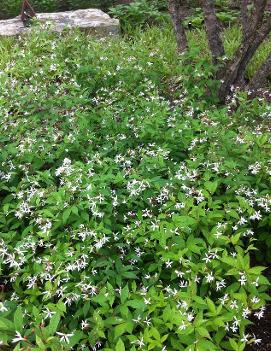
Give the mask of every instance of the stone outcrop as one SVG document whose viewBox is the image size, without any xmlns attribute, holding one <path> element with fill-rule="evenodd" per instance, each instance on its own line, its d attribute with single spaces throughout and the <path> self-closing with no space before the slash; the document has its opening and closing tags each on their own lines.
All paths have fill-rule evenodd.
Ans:
<svg viewBox="0 0 271 351">
<path fill-rule="evenodd" d="M 83 10 L 70 11 L 54 13 L 37 13 L 37 21 L 40 23 L 51 23 L 53 31 L 62 32 L 66 28 L 78 28 L 87 32 L 87 33 L 105 36 L 105 35 L 118 34 L 120 28 L 118 19 L 113 19 L 108 15 L 102 11 L 97 9 L 87 9 Z M 32 27 L 25 27 L 19 15 L 17 18 L 0 21 L 0 36 L 14 36 L 23 34 L 29 32 Z"/>
</svg>

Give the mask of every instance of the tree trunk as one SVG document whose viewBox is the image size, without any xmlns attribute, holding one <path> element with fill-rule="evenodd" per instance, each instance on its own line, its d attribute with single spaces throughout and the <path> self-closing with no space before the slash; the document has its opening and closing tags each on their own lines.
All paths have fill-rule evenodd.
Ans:
<svg viewBox="0 0 271 351">
<path fill-rule="evenodd" d="M 243 40 L 244 40 L 248 37 L 249 31 L 249 27 L 250 21 L 249 23 L 248 8 L 249 0 L 241 0 L 240 6 L 240 10 L 242 26 L 243 36 Z"/>
<path fill-rule="evenodd" d="M 220 35 L 220 27 L 216 16 L 214 4 L 214 0 L 202 0 L 202 5 L 204 13 L 205 21 L 205 25 L 208 39 L 209 45 L 211 52 L 214 65 L 218 63 L 218 59 L 222 57 L 224 54 L 224 49 L 222 41 Z"/>
<path fill-rule="evenodd" d="M 232 62 L 230 62 L 225 69 L 224 74 L 223 81 L 220 87 L 218 95 L 221 102 L 224 102 L 231 89 L 231 86 L 237 86 L 242 84 L 247 66 L 262 42 L 264 41 L 267 36 L 270 32 L 271 28 L 271 20 L 262 27 L 260 31 L 257 32 L 243 43 L 237 52 Z"/>
<path fill-rule="evenodd" d="M 248 15 L 248 11 L 247 7 L 250 2 L 249 0 L 242 0 L 240 6 L 241 17 L 243 34 L 243 41 L 242 45 L 237 52 L 235 57 L 237 61 L 240 53 L 239 50 L 244 51 L 241 54 L 242 58 L 240 58 L 240 64 L 237 69 L 238 71 L 234 80 L 230 85 L 235 85 L 240 87 L 244 87 L 247 85 L 245 75 L 246 68 L 248 64 L 254 55 L 260 45 L 264 40 L 270 31 L 271 27 L 268 30 L 269 22 L 263 24 L 265 9 L 267 5 L 267 0 L 254 0 L 254 10 L 251 16 Z"/>
<path fill-rule="evenodd" d="M 177 43 L 177 48 L 179 53 L 183 53 L 187 51 L 187 47 L 188 47 L 186 35 L 185 30 L 183 26 L 182 21 L 181 7 L 180 0 L 169 0 L 169 10 L 171 17 L 175 34 Z"/>
<path fill-rule="evenodd" d="M 204 14 L 205 24 L 208 40 L 213 62 L 218 68 L 217 74 L 213 79 L 221 80 L 221 84 L 218 90 L 218 96 L 221 103 L 225 103 L 226 99 L 231 93 L 232 87 L 236 87 L 245 88 L 250 87 L 256 90 L 263 85 L 271 70 L 271 54 L 255 74 L 250 83 L 245 82 L 245 73 L 248 65 L 259 47 L 263 42 L 271 31 L 271 16 L 269 8 L 271 0 L 235 0 L 240 7 L 242 27 L 243 31 L 243 38 L 242 42 L 231 61 L 226 64 L 221 68 L 219 59 L 224 56 L 224 50 L 223 43 L 220 36 L 220 27 L 216 16 L 215 5 L 215 0 L 200 0 Z M 182 24 L 182 19 L 181 0 L 169 0 L 169 8 L 177 40 L 178 51 L 183 54 L 187 49 L 187 41 L 184 28 Z M 253 4 L 253 10 L 250 15 L 248 6 Z"/>
<path fill-rule="evenodd" d="M 264 86 L 267 80 L 268 76 L 270 76 L 271 72 L 271 52 L 266 60 L 260 67 L 254 75 L 249 85 L 249 88 L 253 90 L 257 90 Z"/>
<path fill-rule="evenodd" d="M 265 9 L 267 5 L 267 0 L 254 0 L 254 11 L 252 15 L 252 30 L 256 31 L 257 30 L 259 29 L 262 24 L 265 13 Z"/>
</svg>

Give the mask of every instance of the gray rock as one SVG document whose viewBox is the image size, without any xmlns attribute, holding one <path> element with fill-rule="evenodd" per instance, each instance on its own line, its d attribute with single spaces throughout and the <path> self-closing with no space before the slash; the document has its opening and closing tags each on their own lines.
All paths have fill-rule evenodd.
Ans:
<svg viewBox="0 0 271 351">
<path fill-rule="evenodd" d="M 87 9 L 83 10 L 70 11 L 54 13 L 41 13 L 37 14 L 37 21 L 41 23 L 51 23 L 53 31 L 60 32 L 67 28 L 78 28 L 91 34 L 102 35 L 118 34 L 120 29 L 119 22 L 117 19 L 113 19 L 108 15 L 102 11 L 97 9 Z M 0 21 L 0 36 L 14 36 L 23 34 L 28 32 L 34 27 L 25 27 L 19 16 L 15 18 Z"/>
</svg>

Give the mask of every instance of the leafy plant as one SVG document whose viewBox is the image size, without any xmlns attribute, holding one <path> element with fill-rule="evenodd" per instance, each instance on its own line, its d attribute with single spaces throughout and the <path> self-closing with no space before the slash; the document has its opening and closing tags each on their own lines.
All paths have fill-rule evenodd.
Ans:
<svg viewBox="0 0 271 351">
<path fill-rule="evenodd" d="M 116 1 L 112 0 L 32 0 L 30 1 L 34 8 L 38 12 L 51 12 L 73 10 L 87 8 L 99 8 L 106 11 L 110 8 L 109 7 L 117 3 Z M 10 0 L 6 1 L 0 0 L 1 13 L 0 14 L 0 19 L 8 18 L 18 16 L 20 12 L 22 4 L 22 0 Z"/>
<path fill-rule="evenodd" d="M 159 11 L 159 9 L 155 3 L 150 2 L 146 0 L 137 0 L 128 4 L 118 5 L 110 9 L 110 13 L 116 18 L 120 19 L 121 25 L 123 30 L 127 32 L 132 32 L 137 27 L 143 27 L 149 24 L 157 24 L 165 21 L 168 17 L 167 15 Z"/>
<path fill-rule="evenodd" d="M 259 319 L 263 317 L 270 284 L 264 274 L 269 259 L 263 248 L 269 244 L 270 214 L 270 106 L 262 101 L 247 99 L 245 94 L 236 94 L 225 108 L 216 108 L 211 77 L 213 72 L 200 31 L 191 34 L 189 66 L 175 52 L 175 45 L 170 28 L 152 28 L 135 35 L 134 41 L 116 37 L 104 39 L 92 38 L 76 32 L 59 35 L 38 30 L 27 37 L 11 40 L 1 40 L 0 73 L 0 260 L 1 278 L 0 301 L 0 342 L 3 349 L 43 351 L 48 350 L 156 350 L 184 351 L 193 348 L 198 351 L 243 350 L 247 344 L 258 343 L 257 336 L 248 337 L 246 332 L 251 316 Z M 255 265 L 255 255 L 261 253 L 261 265 Z M 207 86 L 210 93 L 208 98 L 201 98 Z M 229 42 L 234 32 L 228 32 Z"/>
<path fill-rule="evenodd" d="M 238 11 L 229 9 L 227 8 L 223 8 L 225 9 L 219 10 L 217 12 L 217 17 L 221 24 L 227 26 L 229 25 L 233 25 L 238 22 L 239 15 Z M 193 13 L 193 14 L 189 16 L 184 20 L 184 24 L 186 28 L 202 28 L 204 24 L 204 18 L 203 13 L 201 8 L 196 8 Z"/>
</svg>

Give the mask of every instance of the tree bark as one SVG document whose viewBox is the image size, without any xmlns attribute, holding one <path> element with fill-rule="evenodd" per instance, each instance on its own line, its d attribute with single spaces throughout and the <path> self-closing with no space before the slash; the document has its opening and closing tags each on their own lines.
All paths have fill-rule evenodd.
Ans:
<svg viewBox="0 0 271 351">
<path fill-rule="evenodd" d="M 224 102 L 231 89 L 231 86 L 237 86 L 242 84 L 246 68 L 252 58 L 262 42 L 263 42 L 271 30 L 271 18 L 267 23 L 263 24 L 261 28 L 253 36 L 249 37 L 246 41 L 242 43 L 234 58 L 226 67 L 224 73 L 223 81 L 220 87 L 218 95 L 221 102 Z"/>
<path fill-rule="evenodd" d="M 214 0 L 202 0 L 202 6 L 204 13 L 204 17 L 206 30 L 210 49 L 211 51 L 213 61 L 214 65 L 218 63 L 218 59 L 222 57 L 224 54 L 224 49 L 222 41 L 220 35 L 220 28 L 217 17 L 216 16 L 214 4 Z"/>
<path fill-rule="evenodd" d="M 181 54 L 187 51 L 188 46 L 187 41 L 185 30 L 183 26 L 182 21 L 181 7 L 180 0 L 169 0 L 169 10 L 171 17 L 174 30 L 176 38 L 178 52 Z"/>
<path fill-rule="evenodd" d="M 218 70 L 214 79 L 221 79 L 221 84 L 218 92 L 218 96 L 221 103 L 225 103 L 227 96 L 231 94 L 232 87 L 249 88 L 257 89 L 264 84 L 269 74 L 271 75 L 271 52 L 267 59 L 256 73 L 250 82 L 245 82 L 245 73 L 248 65 L 259 47 L 263 42 L 271 31 L 271 14 L 267 7 L 271 5 L 271 0 L 237 0 L 240 7 L 243 35 L 243 39 L 232 60 L 220 68 L 220 58 L 224 56 L 224 47 L 220 35 L 220 27 L 216 16 L 215 5 L 215 0 L 200 0 L 201 5 L 204 12 L 204 16 L 206 31 L 213 62 L 213 64 L 218 66 Z M 187 41 L 184 28 L 182 24 L 182 19 L 181 0 L 169 0 L 169 9 L 172 19 L 177 41 L 178 50 L 181 54 L 187 50 Z M 248 5 L 253 5 L 253 10 L 252 14 L 249 13 Z"/>
<path fill-rule="evenodd" d="M 244 61 L 240 64 L 239 71 L 236 78 L 235 85 L 238 85 L 240 87 L 245 87 L 246 83 L 245 75 L 246 67 L 258 48 L 261 43 L 265 38 L 262 34 L 265 30 L 263 23 L 265 11 L 267 4 L 267 0 L 253 0 L 254 8 L 253 12 L 250 17 L 247 11 L 247 7 L 251 0 L 242 0 L 241 3 L 241 9 L 240 9 L 242 21 L 243 37 L 243 42 L 244 46 L 251 43 L 251 46 L 248 50 L 247 55 L 244 50 Z"/>
<path fill-rule="evenodd" d="M 248 8 L 249 0 L 241 0 L 240 7 L 241 20 L 242 26 L 243 36 L 243 40 L 244 40 L 248 37 L 249 31 L 249 21 Z"/>
<path fill-rule="evenodd" d="M 252 29 L 257 30 L 262 24 L 265 12 L 265 9 L 267 4 L 267 0 L 254 0 L 254 11 L 252 15 Z"/>
<path fill-rule="evenodd" d="M 264 86 L 267 80 L 271 73 L 271 52 L 266 60 L 260 67 L 256 72 L 251 80 L 249 85 L 249 89 L 256 90 L 257 90 Z"/>
</svg>

